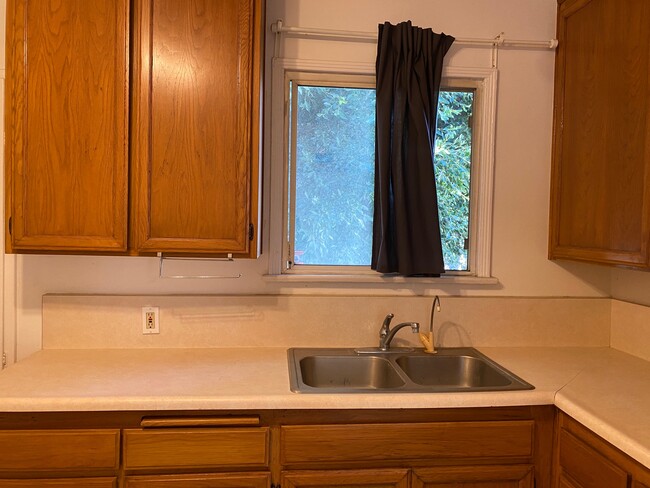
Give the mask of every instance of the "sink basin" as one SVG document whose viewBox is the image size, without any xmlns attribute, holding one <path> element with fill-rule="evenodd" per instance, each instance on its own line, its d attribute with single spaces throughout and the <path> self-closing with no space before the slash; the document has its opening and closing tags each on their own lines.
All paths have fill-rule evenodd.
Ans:
<svg viewBox="0 0 650 488">
<path fill-rule="evenodd" d="M 495 387 L 502 387 L 510 385 L 511 381 L 507 375 L 482 359 L 465 355 L 446 356 L 442 355 L 429 355 L 425 356 L 404 356 L 396 359 L 397 364 L 412 381 L 419 385 L 446 386 L 455 386 L 460 388 Z"/>
<path fill-rule="evenodd" d="M 432 392 L 493 391 L 534 389 L 534 387 L 516 376 L 473 348 L 440 348 L 436 354 L 428 354 L 420 350 L 394 348 L 386 352 L 374 349 L 327 348 L 323 349 L 303 348 L 288 349 L 291 390 L 295 392 L 308 393 Z"/>
<path fill-rule="evenodd" d="M 384 358 L 372 356 L 308 356 L 299 361 L 302 380 L 306 385 L 317 388 L 359 388 L 364 389 L 393 388 L 403 386 L 405 383 L 389 361 Z"/>
</svg>

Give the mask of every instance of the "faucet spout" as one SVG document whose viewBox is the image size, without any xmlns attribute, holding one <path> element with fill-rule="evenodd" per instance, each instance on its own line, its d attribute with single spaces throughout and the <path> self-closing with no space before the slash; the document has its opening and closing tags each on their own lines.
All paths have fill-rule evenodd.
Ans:
<svg viewBox="0 0 650 488">
<path fill-rule="evenodd" d="M 390 344 L 394 337 L 397 332 L 401 329 L 408 326 L 411 327 L 413 333 L 419 333 L 419 323 L 415 322 L 404 322 L 397 325 L 391 330 L 385 320 L 380 331 L 380 336 L 379 347 L 382 351 L 386 351 L 390 348 Z M 389 314 L 391 319 L 392 319 L 393 314 Z M 388 316 L 385 318 L 388 319 Z M 390 323 L 390 320 L 387 321 Z"/>
<path fill-rule="evenodd" d="M 431 308 L 430 325 L 428 334 L 422 333 L 419 334 L 420 340 L 424 347 L 424 351 L 428 353 L 435 354 L 436 352 L 434 338 L 434 317 L 435 311 L 440 311 L 440 300 L 438 296 L 435 296 Z"/>
</svg>

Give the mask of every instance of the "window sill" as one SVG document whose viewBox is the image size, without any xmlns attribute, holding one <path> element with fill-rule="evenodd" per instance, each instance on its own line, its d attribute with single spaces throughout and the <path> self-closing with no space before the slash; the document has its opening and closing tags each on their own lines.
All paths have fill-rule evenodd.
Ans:
<svg viewBox="0 0 650 488">
<path fill-rule="evenodd" d="M 263 275 L 263 279 L 268 282 L 289 283 L 359 283 L 392 285 L 399 284 L 414 285 L 418 284 L 453 285 L 465 284 L 470 285 L 495 285 L 499 284 L 498 278 L 494 277 L 479 277 L 473 276 L 451 275 L 439 277 L 417 277 L 389 276 L 366 274 L 287 274 L 278 275 L 270 274 Z"/>
</svg>

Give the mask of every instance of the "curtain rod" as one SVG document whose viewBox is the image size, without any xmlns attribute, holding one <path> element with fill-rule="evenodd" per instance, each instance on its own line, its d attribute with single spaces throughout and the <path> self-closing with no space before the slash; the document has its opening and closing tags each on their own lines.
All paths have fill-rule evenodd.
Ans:
<svg viewBox="0 0 650 488">
<path fill-rule="evenodd" d="M 277 34 L 285 34 L 296 37 L 336 39 L 343 40 L 352 40 L 364 42 L 377 42 L 377 33 L 353 31 L 334 30 L 315 28 L 308 28 L 285 26 L 280 18 L 271 27 L 273 32 Z M 455 44 L 476 45 L 482 45 L 496 47 L 502 47 L 509 46 L 514 47 L 555 49 L 558 44 L 558 39 L 553 39 L 546 41 L 520 40 L 506 39 L 503 32 L 492 39 L 470 38 L 456 38 Z"/>
</svg>

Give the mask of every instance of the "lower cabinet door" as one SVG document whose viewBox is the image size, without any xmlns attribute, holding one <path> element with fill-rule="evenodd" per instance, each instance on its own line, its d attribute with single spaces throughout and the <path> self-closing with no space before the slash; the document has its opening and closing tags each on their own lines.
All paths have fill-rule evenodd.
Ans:
<svg viewBox="0 0 650 488">
<path fill-rule="evenodd" d="M 557 488 L 583 488 L 578 484 L 574 481 L 563 475 L 560 475 L 558 482 Z"/>
<path fill-rule="evenodd" d="M 413 469 L 411 488 L 460 488 L 465 486 L 473 488 L 533 488 L 534 478 L 532 465 L 509 465 L 497 466 L 492 465 L 488 466 L 469 466 L 422 468 Z"/>
<path fill-rule="evenodd" d="M 0 479 L 0 488 L 88 488 L 117 488 L 116 478 L 62 478 L 60 479 Z"/>
<path fill-rule="evenodd" d="M 125 488 L 270 488 L 270 473 L 264 472 L 262 473 L 233 473 L 211 474 L 173 475 L 129 476 L 125 478 Z"/>
<path fill-rule="evenodd" d="M 409 469 L 365 469 L 363 470 L 324 470 L 302 471 L 283 471 L 280 484 L 282 488 L 338 488 L 342 487 L 349 488 L 409 488 Z"/>
</svg>

